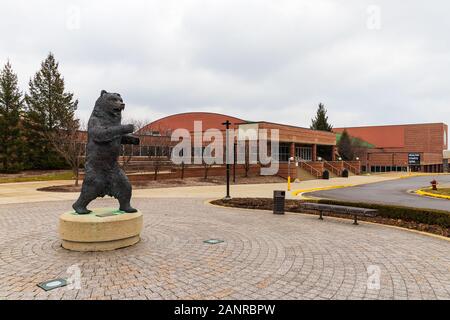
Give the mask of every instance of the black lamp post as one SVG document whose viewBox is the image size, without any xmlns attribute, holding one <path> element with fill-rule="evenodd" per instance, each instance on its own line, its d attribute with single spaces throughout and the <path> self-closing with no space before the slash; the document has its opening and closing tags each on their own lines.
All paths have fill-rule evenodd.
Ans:
<svg viewBox="0 0 450 320">
<path fill-rule="evenodd" d="M 231 199 L 230 192 L 230 164 L 228 160 L 229 160 L 229 152 L 228 143 L 229 135 L 228 137 L 229 131 L 229 127 L 231 123 L 229 120 L 227 120 L 221 124 L 226 126 L 226 137 L 225 141 L 226 153 L 226 183 L 227 181 L 226 190 L 226 195 L 224 199 L 225 200 L 229 200 Z"/>
<path fill-rule="evenodd" d="M 233 163 L 233 182 L 235 185 L 236 181 L 236 173 L 237 157 L 237 145 L 238 144 L 234 143 L 234 148 L 233 152 L 234 156 Z"/>
</svg>

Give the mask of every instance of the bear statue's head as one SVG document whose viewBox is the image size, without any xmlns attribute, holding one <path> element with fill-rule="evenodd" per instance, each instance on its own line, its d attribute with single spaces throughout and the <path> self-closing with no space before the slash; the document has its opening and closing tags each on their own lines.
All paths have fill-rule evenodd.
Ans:
<svg viewBox="0 0 450 320">
<path fill-rule="evenodd" d="M 116 93 L 110 93 L 102 89 L 100 97 L 97 100 L 95 104 L 94 111 L 94 116 L 105 119 L 109 119 L 115 122 L 119 121 L 120 124 L 121 117 L 121 113 L 124 109 L 125 105 L 122 98 L 121 98 L 120 94 Z"/>
</svg>

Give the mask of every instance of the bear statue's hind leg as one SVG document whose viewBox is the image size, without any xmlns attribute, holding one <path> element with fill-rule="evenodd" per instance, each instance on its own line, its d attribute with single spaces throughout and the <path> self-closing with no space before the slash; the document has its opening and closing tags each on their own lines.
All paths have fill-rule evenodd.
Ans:
<svg viewBox="0 0 450 320">
<path fill-rule="evenodd" d="M 73 202 L 72 208 L 79 214 L 87 214 L 92 213 L 90 212 L 92 211 L 87 209 L 87 205 L 94 199 L 86 199 L 86 195 L 81 194 L 78 200 L 74 203 Z"/>
<path fill-rule="evenodd" d="M 98 194 L 99 194 L 99 190 L 102 190 L 102 186 L 92 177 L 87 175 L 83 183 L 80 195 L 78 199 L 72 206 L 75 211 L 79 214 L 88 214 L 93 211 L 87 209 L 87 205 L 92 201 L 96 199 Z"/>
<path fill-rule="evenodd" d="M 127 177 L 123 171 L 120 167 L 113 177 L 112 183 L 113 187 L 113 191 L 114 197 L 118 199 L 120 206 L 119 210 L 129 213 L 137 212 L 137 209 L 133 208 L 130 203 L 132 192 L 132 188 Z"/>
</svg>

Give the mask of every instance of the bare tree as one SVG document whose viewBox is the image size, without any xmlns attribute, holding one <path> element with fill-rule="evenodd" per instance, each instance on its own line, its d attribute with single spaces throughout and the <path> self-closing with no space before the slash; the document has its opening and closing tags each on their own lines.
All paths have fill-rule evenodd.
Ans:
<svg viewBox="0 0 450 320">
<path fill-rule="evenodd" d="M 86 131 L 82 130 L 86 126 L 77 119 L 70 119 L 65 125 L 65 129 L 59 129 L 59 130 L 50 132 L 46 135 L 51 144 L 59 155 L 63 157 L 70 166 L 75 179 L 75 186 L 79 186 L 79 171 L 82 161 L 82 156 L 85 151 Z"/>
<path fill-rule="evenodd" d="M 186 165 L 184 161 L 182 161 L 180 165 L 181 179 L 182 181 L 184 178 Z"/>
<path fill-rule="evenodd" d="M 133 150 L 134 146 L 132 145 L 122 145 L 122 155 L 119 159 L 119 164 L 125 172 L 127 168 L 132 159 L 133 155 Z M 124 123 L 128 123 L 133 124 L 135 129 L 135 133 L 139 133 L 139 131 L 150 121 L 146 120 L 132 119 L 128 119 L 122 122 Z M 138 148 L 141 146 L 137 146 Z"/>
<path fill-rule="evenodd" d="M 243 166 L 244 166 L 245 177 L 247 178 L 250 170 L 251 165 L 250 160 L 250 147 L 248 141 L 246 141 L 245 148 L 245 157 Z"/>
<path fill-rule="evenodd" d="M 210 169 L 212 165 L 207 163 L 208 162 L 203 161 L 202 166 L 203 164 L 204 174 L 204 180 L 207 180 L 208 176 L 209 169 Z"/>
<path fill-rule="evenodd" d="M 148 157 L 151 161 L 151 165 L 153 170 L 154 176 L 154 180 L 158 180 L 157 179 L 158 174 L 164 165 L 168 165 L 170 163 L 171 148 L 172 144 L 171 139 L 170 130 L 162 129 L 152 130 L 152 136 L 148 137 L 149 141 L 149 148 Z"/>
</svg>

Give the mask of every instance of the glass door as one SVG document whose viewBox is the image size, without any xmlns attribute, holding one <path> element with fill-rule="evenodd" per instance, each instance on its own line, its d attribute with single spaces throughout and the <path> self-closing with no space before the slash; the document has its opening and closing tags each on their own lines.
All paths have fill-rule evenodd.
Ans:
<svg viewBox="0 0 450 320">
<path fill-rule="evenodd" d="M 312 159 L 312 147 L 296 147 L 296 158 L 300 160 L 298 161 L 311 161 Z"/>
</svg>

